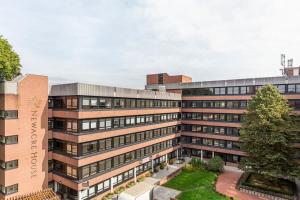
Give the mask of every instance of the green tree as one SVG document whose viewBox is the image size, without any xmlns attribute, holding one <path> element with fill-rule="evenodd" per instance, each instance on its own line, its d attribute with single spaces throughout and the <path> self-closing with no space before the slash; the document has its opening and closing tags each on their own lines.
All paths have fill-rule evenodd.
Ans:
<svg viewBox="0 0 300 200">
<path fill-rule="evenodd" d="M 243 158 L 239 166 L 246 171 L 259 173 L 266 176 L 277 177 L 299 177 L 300 173 L 299 166 L 296 162 L 296 150 L 293 145 L 296 140 L 297 133 L 299 133 L 299 124 L 295 121 L 296 117 L 291 117 L 291 110 L 288 105 L 288 101 L 281 95 L 276 87 L 271 85 L 266 85 L 257 91 L 256 95 L 252 97 L 247 109 L 244 120 L 242 124 L 240 142 L 241 140 L 241 149 L 247 153 L 247 156 Z"/>
<path fill-rule="evenodd" d="M 8 41 L 1 36 L 0 37 L 0 81 L 9 80 L 11 80 L 20 74 L 21 65 L 20 64 L 20 60 L 18 54 L 13 50 L 11 45 L 8 42 Z"/>
<path fill-rule="evenodd" d="M 211 171 L 218 172 L 222 172 L 224 167 L 224 162 L 221 157 L 217 156 L 215 156 L 209 160 L 207 164 L 207 169 Z"/>
</svg>

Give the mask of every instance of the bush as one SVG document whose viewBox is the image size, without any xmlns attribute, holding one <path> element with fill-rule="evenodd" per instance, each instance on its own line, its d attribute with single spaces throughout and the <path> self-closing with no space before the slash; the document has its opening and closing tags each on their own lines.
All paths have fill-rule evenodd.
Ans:
<svg viewBox="0 0 300 200">
<path fill-rule="evenodd" d="M 160 163 L 159 167 L 160 165 L 160 169 L 164 169 L 166 167 L 166 163 L 164 162 L 165 163 Z"/>
<path fill-rule="evenodd" d="M 156 166 L 154 169 L 155 174 L 156 173 L 159 172 L 160 166 Z"/>
<path fill-rule="evenodd" d="M 114 193 L 117 194 L 119 194 L 123 192 L 124 190 L 125 192 L 125 187 L 121 186 L 122 187 L 117 188 Z"/>
<path fill-rule="evenodd" d="M 152 176 L 152 172 L 149 171 L 145 173 L 145 177 L 151 177 Z"/>
<path fill-rule="evenodd" d="M 199 158 L 192 158 L 190 163 L 192 167 L 197 168 L 198 168 L 204 165 L 204 161 L 203 163 Z"/>
<path fill-rule="evenodd" d="M 103 200 L 111 200 L 114 195 L 113 193 L 109 193 L 105 195 L 102 199 Z"/>
<path fill-rule="evenodd" d="M 212 158 L 208 161 L 207 165 L 207 169 L 211 171 L 218 172 L 222 172 L 224 167 L 224 161 L 218 156 L 216 156 Z"/>
<path fill-rule="evenodd" d="M 133 181 L 129 182 L 126 186 L 126 188 L 129 188 L 135 185 L 135 183 L 136 182 Z"/>
<path fill-rule="evenodd" d="M 172 165 L 174 164 L 174 160 L 173 159 L 169 161 L 169 164 Z"/>
<path fill-rule="evenodd" d="M 143 176 L 141 176 L 137 178 L 137 182 L 141 182 L 145 180 L 145 177 Z"/>
</svg>

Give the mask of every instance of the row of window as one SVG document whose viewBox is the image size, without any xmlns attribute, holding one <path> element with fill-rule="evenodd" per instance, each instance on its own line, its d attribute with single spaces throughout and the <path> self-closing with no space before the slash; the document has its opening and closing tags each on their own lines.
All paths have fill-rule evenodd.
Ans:
<svg viewBox="0 0 300 200">
<path fill-rule="evenodd" d="M 241 157 L 242 156 L 237 155 L 229 154 L 214 152 L 214 156 L 218 156 L 220 157 L 226 162 L 238 163 L 240 161 Z M 201 157 L 201 150 L 196 149 L 184 148 L 183 151 L 184 155 L 190 156 L 194 156 Z M 213 156 L 211 151 L 202 150 L 202 156 L 203 158 L 207 158 L 209 159 L 213 157 Z"/>
<path fill-rule="evenodd" d="M 246 109 L 247 105 L 247 101 L 245 100 L 236 100 L 218 101 L 206 101 L 196 100 L 194 101 L 182 101 L 182 107 L 185 108 L 219 108 L 224 109 L 222 108 L 235 109 Z"/>
<path fill-rule="evenodd" d="M 12 135 L 14 136 L 0 136 L 0 144 L 17 144 L 18 142 L 18 136 L 16 135 Z"/>
<path fill-rule="evenodd" d="M 1 160 L 0 163 L 1 170 L 2 169 L 6 170 L 13 169 L 14 169 L 18 167 L 18 160 L 14 160 L 5 162 Z"/>
<path fill-rule="evenodd" d="M 84 199 L 91 198 L 111 189 L 111 185 L 116 186 L 122 183 L 134 178 L 134 169 L 130 169 L 130 170 L 124 172 L 118 175 L 113 177 L 112 179 L 108 179 L 97 184 L 90 186 L 88 189 L 82 190 L 80 196 Z M 150 161 L 136 167 L 136 174 L 137 176 L 151 169 L 152 165 Z M 160 163 L 165 162 L 165 156 L 161 156 L 161 157 L 154 160 L 155 165 L 154 166 L 158 165 Z M 169 158 L 172 158 L 176 156 L 175 152 L 173 152 L 169 154 Z"/>
<path fill-rule="evenodd" d="M 185 96 L 199 96 L 210 95 L 208 96 L 215 95 L 250 95 L 255 94 L 258 89 L 262 87 L 263 86 L 238 86 L 230 87 L 232 86 L 228 87 L 224 87 L 206 88 L 195 88 L 183 89 L 182 91 L 182 95 Z M 280 85 L 275 85 L 278 89 L 280 93 L 300 93 L 300 84 L 278 84 Z"/>
<path fill-rule="evenodd" d="M 210 121 L 214 121 L 231 122 L 239 122 L 243 121 L 243 115 L 239 114 L 226 114 L 220 113 L 222 114 L 204 113 L 182 113 L 182 119 L 185 120 L 197 120 Z"/>
<path fill-rule="evenodd" d="M 71 96 L 66 97 L 49 97 L 48 104 L 49 108 L 72 109 L 125 109 L 148 108 L 174 108 L 179 107 L 179 101 L 171 100 L 163 100 L 143 99 L 123 98 L 101 97 Z"/>
<path fill-rule="evenodd" d="M 182 107 L 185 108 L 207 108 L 228 109 L 246 109 L 247 107 L 248 102 L 244 100 L 239 100 L 231 101 L 233 100 L 221 101 L 200 101 L 202 100 L 197 101 L 197 100 L 192 101 L 188 101 L 184 100 L 186 101 L 182 101 Z M 288 100 L 289 106 L 295 109 L 300 109 L 300 100 Z"/>
<path fill-rule="evenodd" d="M 95 119 L 78 120 L 74 119 L 66 119 L 56 118 L 48 120 L 49 128 L 52 129 L 59 130 L 76 133 L 80 132 L 84 132 L 99 131 L 115 129 L 147 124 L 157 123 L 175 120 L 178 120 L 178 113 L 169 113 L 165 114 L 159 114 L 145 115 L 133 116 L 115 117 Z M 80 125 L 78 128 L 78 124 Z"/>
<path fill-rule="evenodd" d="M 138 143 L 152 139 L 165 136 L 165 135 L 177 133 L 179 127 L 174 126 L 167 127 L 140 132 L 124 135 L 113 137 L 103 139 L 79 144 L 65 141 L 57 140 L 52 141 L 54 146 L 53 150 L 57 150 L 74 156 L 83 156 L 99 152 L 101 152 L 121 147 Z"/>
<path fill-rule="evenodd" d="M 211 146 L 220 148 L 233 149 L 240 149 L 240 147 L 239 142 L 233 141 L 224 140 L 214 139 L 205 138 L 188 136 L 184 136 L 182 137 L 181 138 L 181 142 L 185 144 L 191 144 L 207 146 Z"/>
<path fill-rule="evenodd" d="M 14 110 L 0 110 L 0 119 L 17 119 L 18 117 L 18 111 Z"/>
<path fill-rule="evenodd" d="M 199 132 L 203 133 L 216 134 L 232 136 L 239 136 L 239 128 L 233 127 L 228 127 L 212 126 L 194 125 L 187 124 L 183 124 L 181 127 L 181 130 L 184 131 Z"/>
<path fill-rule="evenodd" d="M 6 187 L 2 185 L 0 185 L 0 192 L 5 195 L 13 194 L 14 193 L 18 192 L 18 184 L 13 184 L 15 185 L 8 186 Z"/>
<path fill-rule="evenodd" d="M 141 159 L 155 153 L 161 152 L 163 150 L 177 145 L 178 144 L 178 140 L 177 138 L 175 139 L 169 140 L 152 145 L 139 149 L 129 152 L 97 162 L 79 168 L 68 165 L 66 163 L 62 163 L 58 161 L 54 160 L 54 171 L 62 173 L 66 175 L 75 179 L 82 179 L 87 178 L 98 173 L 103 173 L 107 171 L 109 171 L 120 166 L 128 163 L 133 161 L 137 159 Z"/>
<path fill-rule="evenodd" d="M 133 178 L 134 176 L 134 169 L 132 169 L 113 177 L 112 179 L 108 179 L 95 185 L 89 187 L 89 189 L 83 190 L 81 191 L 81 195 L 82 199 L 85 199 L 90 198 L 96 195 L 97 194 L 98 195 L 106 191 L 110 190 L 111 185 L 115 186 L 120 184 Z M 137 175 L 141 174 L 142 173 L 151 169 L 151 162 L 148 162 L 144 164 L 137 167 L 138 170 L 136 171 Z"/>
</svg>

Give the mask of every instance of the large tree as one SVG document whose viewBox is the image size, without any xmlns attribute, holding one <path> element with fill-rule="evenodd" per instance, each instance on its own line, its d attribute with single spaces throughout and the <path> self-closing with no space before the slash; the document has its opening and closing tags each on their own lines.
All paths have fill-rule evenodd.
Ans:
<svg viewBox="0 0 300 200">
<path fill-rule="evenodd" d="M 0 81 L 9 80 L 11 80 L 20 74 L 21 65 L 20 64 L 20 60 L 18 54 L 13 50 L 11 45 L 8 42 L 8 41 L 1 36 L 0 37 Z"/>
<path fill-rule="evenodd" d="M 246 152 L 247 156 L 242 159 L 240 167 L 246 171 L 251 171 L 273 177 L 300 177 L 300 173 L 299 166 L 296 162 L 296 150 L 294 145 L 297 135 L 299 132 L 299 125 L 295 120 L 296 118 L 291 116 L 291 110 L 285 97 L 281 95 L 276 87 L 271 85 L 266 85 L 258 90 L 255 96 L 253 96 L 248 106 L 243 123 L 242 124 L 240 142 L 241 140 L 241 149 Z"/>
</svg>

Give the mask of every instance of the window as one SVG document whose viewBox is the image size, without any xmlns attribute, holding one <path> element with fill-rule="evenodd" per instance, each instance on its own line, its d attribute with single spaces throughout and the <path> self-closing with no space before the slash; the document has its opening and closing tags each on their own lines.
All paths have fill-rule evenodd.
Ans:
<svg viewBox="0 0 300 200">
<path fill-rule="evenodd" d="M 288 85 L 288 93 L 295 93 L 296 91 L 296 85 L 292 84 L 294 85 Z"/>
<path fill-rule="evenodd" d="M 89 176 L 90 171 L 89 166 L 85 166 L 83 167 L 82 168 L 82 178 L 85 178 Z"/>
<path fill-rule="evenodd" d="M 88 108 L 86 109 L 90 108 L 90 99 L 88 98 L 83 98 L 82 101 L 82 108 L 85 108 L 83 109 Z"/>
<path fill-rule="evenodd" d="M 112 127 L 112 120 L 109 118 L 105 120 L 105 123 L 106 129 L 111 129 Z"/>
<path fill-rule="evenodd" d="M 18 111 L 14 111 L 12 110 L 8 111 L 0 110 L 0 119 L 17 119 L 18 117 Z"/>
<path fill-rule="evenodd" d="M 97 172 L 97 163 L 94 163 L 90 165 L 90 175 L 96 174 Z"/>
<path fill-rule="evenodd" d="M 5 170 L 14 169 L 18 167 L 18 160 L 14 160 L 10 161 L 6 161 L 8 162 L 0 161 L 0 167 Z"/>
<path fill-rule="evenodd" d="M 247 87 L 243 86 L 241 87 L 240 88 L 240 94 L 246 94 L 247 92 Z"/>
<path fill-rule="evenodd" d="M 18 192 L 18 184 L 16 184 L 9 186 L 5 187 L 5 193 L 3 193 L 8 195 L 11 194 Z"/>
<path fill-rule="evenodd" d="M 99 193 L 103 191 L 104 187 L 103 181 L 101 184 L 100 182 L 97 186 L 97 192 L 99 192 Z"/>
<path fill-rule="evenodd" d="M 66 97 L 67 103 L 67 107 L 65 108 L 70 109 L 77 109 L 78 107 L 78 98 L 76 97 Z"/>
<path fill-rule="evenodd" d="M 67 175 L 74 178 L 77 178 L 77 169 L 74 167 L 67 165 Z"/>
<path fill-rule="evenodd" d="M 0 136 L 0 143 L 5 144 L 17 144 L 18 142 L 18 136 L 16 135 L 12 136 Z"/>
<path fill-rule="evenodd" d="M 89 130 L 90 128 L 90 121 L 82 121 L 82 130 L 84 131 L 85 130 Z"/>
<path fill-rule="evenodd" d="M 285 93 L 285 85 L 277 85 L 277 87 L 280 93 Z"/>
<path fill-rule="evenodd" d="M 90 198 L 92 196 L 95 195 L 95 186 L 91 186 L 88 191 L 89 195 Z"/>
<path fill-rule="evenodd" d="M 300 93 L 300 84 L 297 84 L 296 87 L 296 93 Z"/>
<path fill-rule="evenodd" d="M 84 143 L 82 145 L 82 153 L 83 155 L 95 152 L 97 152 L 97 143 L 95 140 L 94 142 L 90 142 Z"/>
<path fill-rule="evenodd" d="M 100 130 L 104 130 L 105 128 L 105 119 L 100 119 L 99 122 L 99 128 Z"/>
<path fill-rule="evenodd" d="M 233 87 L 233 94 L 236 94 L 234 95 L 239 94 L 239 87 Z"/>
<path fill-rule="evenodd" d="M 227 90 L 227 94 L 233 94 L 233 87 L 228 87 Z"/>
<path fill-rule="evenodd" d="M 77 144 L 73 143 L 67 143 L 66 145 L 67 149 L 66 147 L 67 153 L 74 155 L 77 155 Z"/>
</svg>

